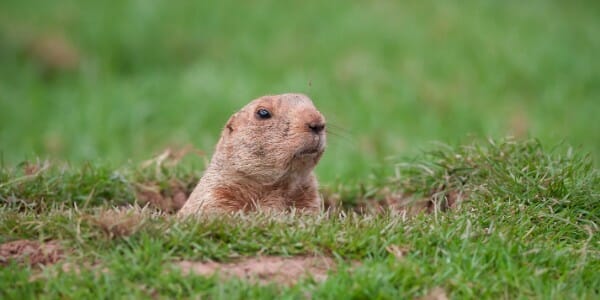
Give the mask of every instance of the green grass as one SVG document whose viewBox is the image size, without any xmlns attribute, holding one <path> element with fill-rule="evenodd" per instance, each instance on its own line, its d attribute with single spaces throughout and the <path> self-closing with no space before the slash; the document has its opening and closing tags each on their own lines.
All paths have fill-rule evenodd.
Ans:
<svg viewBox="0 0 600 300">
<path fill-rule="evenodd" d="M 14 263 L 0 268 L 0 299 L 152 297 L 261 298 L 415 298 L 441 286 L 451 298 L 598 298 L 600 282 L 599 200 L 600 116 L 600 7 L 596 1 L 414 1 L 251 1 L 104 1 L 98 2 L 5 0 L 0 5 L 0 243 L 17 239 L 58 240 L 69 250 L 66 261 L 83 266 L 79 274 L 61 271 L 59 264 L 41 269 Z M 141 211 L 140 224 L 116 233 L 102 225 L 103 212 L 114 207 L 147 204 L 139 189 L 152 189 L 165 199 L 194 187 L 229 115 L 259 95 L 298 91 L 310 95 L 329 121 L 329 146 L 317 170 L 326 200 L 343 210 L 319 216 L 256 216 L 180 222 L 151 206 Z M 243 281 L 180 275 L 171 267 L 179 259 L 210 259 L 224 261 L 260 253 L 277 255 L 320 254 L 334 256 L 343 267 L 358 259 L 363 264 L 352 271 L 331 274 L 325 283 L 304 280 L 294 287 L 258 286 Z M 431 199 L 440 206 L 456 193 L 466 198 L 457 209 L 409 218 L 387 214 L 354 214 L 358 207 L 369 207 L 399 194 L 416 199 Z M 189 144 L 205 152 L 204 156 L 189 155 L 175 167 L 140 165 L 168 147 Z M 39 51 L 40 44 L 46 40 L 75 49 L 80 61 L 74 68 Z M 403 259 L 397 259 L 385 249 L 392 244 L 409 250 Z M 97 262 L 111 271 L 103 274 L 89 264 Z M 43 280 L 29 280 L 42 271 Z"/>
<path fill-rule="evenodd" d="M 344 137 L 331 137 L 329 149 L 317 171 L 324 181 L 362 177 L 392 154 L 415 154 L 433 140 L 455 143 L 488 136 L 499 138 L 511 134 L 535 137 L 552 144 L 564 141 L 600 157 L 600 123 L 595 120 L 600 111 L 600 64 L 595 56 L 600 50 L 600 8 L 594 0 L 552 4 L 546 1 L 461 1 L 456 3 L 424 1 L 362 3 L 342 1 L 287 3 L 276 1 L 263 1 L 241 4 L 234 0 L 215 3 L 106 1 L 91 3 L 64 0 L 57 4 L 5 0 L 0 6 L 0 146 L 5 162 L 11 165 L 42 155 L 75 162 L 103 160 L 116 165 L 149 158 L 170 145 L 192 144 L 210 154 L 227 117 L 252 99 L 265 94 L 295 91 L 308 93 L 330 121 Z M 48 65 L 28 53 L 29 45 L 44 37 L 65 36 L 81 54 L 81 65 L 73 72 L 44 72 Z"/>
<path fill-rule="evenodd" d="M 6 178 L 21 178 L 17 169 L 4 169 L 1 192 L 4 196 L 0 224 L 0 242 L 17 239 L 58 240 L 69 250 L 66 261 L 83 266 L 80 273 L 62 272 L 59 265 L 44 268 L 41 279 L 32 282 L 28 279 L 40 270 L 13 264 L 2 269 L 0 285 L 4 298 L 42 297 L 146 297 L 152 295 L 164 297 L 259 298 L 303 298 L 307 293 L 317 298 L 378 298 L 415 297 L 426 294 L 435 287 L 442 287 L 452 298 L 595 298 L 599 296 L 600 241 L 597 234 L 600 221 L 600 175 L 589 158 L 564 147 L 546 151 L 537 141 L 500 140 L 457 147 L 440 146 L 418 158 L 399 162 L 396 170 L 398 177 L 374 178 L 363 183 L 375 193 L 367 194 L 361 191 L 338 190 L 330 193 L 341 193 L 350 198 L 374 201 L 391 188 L 413 194 L 426 195 L 436 201 L 444 200 L 435 196 L 445 191 L 462 191 L 468 196 L 456 209 L 408 218 L 388 213 L 363 215 L 335 210 L 318 216 L 270 216 L 261 214 L 182 221 L 152 209 L 134 210 L 129 214 L 140 216 L 125 232 L 111 229 L 102 218 L 103 211 L 114 206 L 138 203 L 133 186 L 151 177 L 166 188 L 172 176 L 194 182 L 195 175 L 181 168 L 165 169 L 158 173 L 146 170 L 114 171 L 123 175 L 117 180 L 102 166 L 86 166 L 81 169 L 49 169 L 35 176 L 7 183 Z M 274 285 L 261 286 L 238 280 L 220 281 L 214 277 L 185 276 L 173 269 L 174 262 L 181 259 L 226 261 L 256 254 L 284 256 L 306 254 L 330 255 L 338 260 L 343 271 L 354 260 L 362 263 L 351 271 L 332 272 L 326 282 L 319 284 L 307 278 L 291 288 Z M 385 249 L 392 244 L 408 250 L 404 258 L 398 259 Z M 88 194 L 91 185 L 109 193 Z M 99 272 L 99 268 L 108 268 L 107 274 Z M 89 266 L 93 261 L 102 266 Z"/>
</svg>

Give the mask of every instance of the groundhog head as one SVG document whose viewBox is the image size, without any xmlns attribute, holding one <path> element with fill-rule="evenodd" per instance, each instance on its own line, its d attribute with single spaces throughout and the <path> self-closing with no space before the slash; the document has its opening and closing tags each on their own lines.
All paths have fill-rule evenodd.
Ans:
<svg viewBox="0 0 600 300">
<path fill-rule="evenodd" d="M 286 176 L 303 176 L 312 171 L 324 152 L 326 143 L 325 119 L 306 95 L 300 94 L 281 94 L 283 95 L 265 96 L 254 100 L 232 116 L 224 127 L 215 155 L 222 156 L 213 158 L 220 168 L 226 168 L 246 175 L 254 179 L 274 182 Z"/>
</svg>

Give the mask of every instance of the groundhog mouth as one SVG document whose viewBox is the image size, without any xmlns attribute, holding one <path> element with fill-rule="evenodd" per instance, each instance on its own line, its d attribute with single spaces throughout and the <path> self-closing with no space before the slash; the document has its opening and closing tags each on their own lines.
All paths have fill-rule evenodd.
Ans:
<svg viewBox="0 0 600 300">
<path fill-rule="evenodd" d="M 307 141 L 294 153 L 294 157 L 300 158 L 309 157 L 313 157 L 320 156 L 324 152 L 325 148 L 325 141 L 324 137 L 320 136 L 312 136 L 311 140 Z"/>
<path fill-rule="evenodd" d="M 307 156 L 317 154 L 321 151 L 318 147 L 313 147 L 315 148 L 311 148 L 300 150 L 302 151 L 297 152 L 297 156 Z"/>
<path fill-rule="evenodd" d="M 322 154 L 323 151 L 324 153 L 324 146 L 320 143 L 316 144 L 318 145 L 312 146 L 304 147 L 300 149 L 300 150 L 296 152 L 295 156 L 298 157 L 314 156 Z"/>
</svg>

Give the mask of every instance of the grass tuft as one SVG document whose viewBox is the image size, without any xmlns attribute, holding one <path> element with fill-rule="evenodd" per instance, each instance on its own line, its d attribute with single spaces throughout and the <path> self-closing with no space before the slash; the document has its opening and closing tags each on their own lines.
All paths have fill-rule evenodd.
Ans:
<svg viewBox="0 0 600 300">
<path fill-rule="evenodd" d="M 457 191 L 466 194 L 471 201 L 493 201 L 501 203 L 509 203 L 514 206 L 527 205 L 546 210 L 551 213 L 560 215 L 562 211 L 575 212 L 579 220 L 588 219 L 597 224 L 600 220 L 600 176 L 590 157 L 586 155 L 576 154 L 570 146 L 565 150 L 559 146 L 547 152 L 538 140 L 518 141 L 510 138 L 499 140 L 489 140 L 487 144 L 476 143 L 459 147 L 441 146 L 434 150 L 426 152 L 415 161 L 397 164 L 396 176 L 393 181 L 401 191 L 430 197 L 435 201 L 447 201 L 447 195 Z"/>
</svg>

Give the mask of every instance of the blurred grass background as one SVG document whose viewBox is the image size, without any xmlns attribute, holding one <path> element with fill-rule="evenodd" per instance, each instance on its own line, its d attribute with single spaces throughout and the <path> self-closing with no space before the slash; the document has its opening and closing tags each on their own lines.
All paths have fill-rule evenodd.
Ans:
<svg viewBox="0 0 600 300">
<path fill-rule="evenodd" d="M 55 1 L 3 0 L 0 4 L 0 151 L 4 164 L 10 165 L 39 156 L 79 163 L 88 160 L 119 164 L 129 161 L 140 162 L 171 146 L 194 145 L 210 154 L 228 116 L 252 99 L 265 94 L 306 92 L 335 127 L 318 172 L 323 182 L 364 177 L 366 173 L 385 165 L 389 156 L 410 155 L 434 140 L 451 144 L 475 138 L 506 136 L 537 137 L 547 145 L 565 141 L 600 158 L 600 2 L 594 1 L 314 1 L 115 1 Z"/>
</svg>

